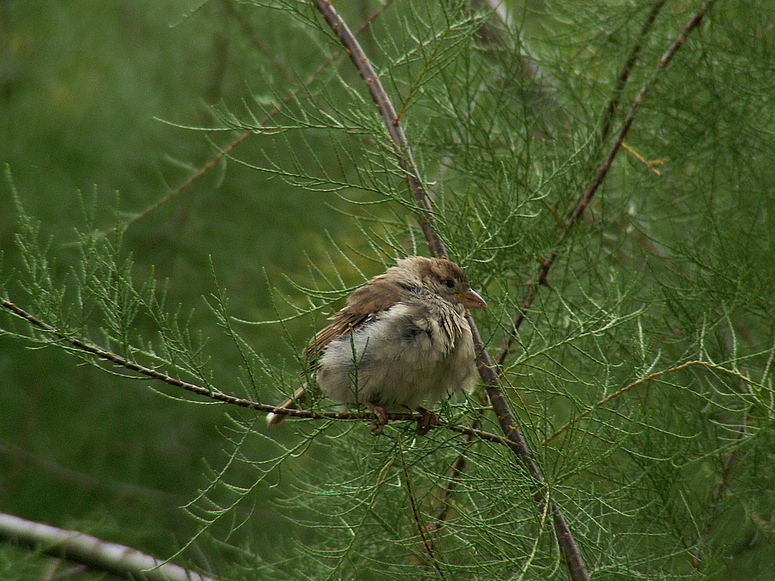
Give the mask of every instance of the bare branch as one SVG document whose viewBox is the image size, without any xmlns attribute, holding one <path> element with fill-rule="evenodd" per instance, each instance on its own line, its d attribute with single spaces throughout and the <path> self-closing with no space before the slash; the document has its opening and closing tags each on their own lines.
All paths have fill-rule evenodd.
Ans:
<svg viewBox="0 0 775 581">
<path fill-rule="evenodd" d="M 549 499 L 544 479 L 530 449 L 520 431 L 517 425 L 507 400 L 499 386 L 497 368 L 485 348 L 478 330 L 469 314 L 468 318 L 474 337 L 475 348 L 479 354 L 478 363 L 480 374 L 500 427 L 507 439 L 513 443 L 513 448 L 520 461 L 535 482 L 532 487 L 533 497 L 541 513 L 545 513 L 547 500 L 548 501 L 558 544 L 561 550 L 573 581 L 585 581 L 589 579 L 587 568 L 570 529 L 556 502 Z"/>
<path fill-rule="evenodd" d="M 616 84 L 613 94 L 604 114 L 600 136 L 601 142 L 604 142 L 608 137 L 613 119 L 621 99 L 622 94 L 639 55 L 643 41 L 649 32 L 664 4 L 666 0 L 657 0 L 652 7 L 645 21 L 638 34 L 637 40 L 631 48 L 630 53 L 623 66 L 617 78 Z"/>
<path fill-rule="evenodd" d="M 332 412 L 284 408 L 237 397 L 208 387 L 188 382 L 130 360 L 116 353 L 104 349 L 79 338 L 68 336 L 51 325 L 33 315 L 7 299 L 0 299 L 0 306 L 27 322 L 33 327 L 59 340 L 69 349 L 92 356 L 138 374 L 219 402 L 244 408 L 297 418 L 343 420 L 362 420 L 375 421 L 379 419 L 373 412 Z M 512 443 L 502 436 L 466 426 L 456 425 L 437 425 L 432 428 L 444 428 L 454 432 L 476 437 L 480 439 L 511 447 Z M 408 421 L 417 422 L 422 420 L 422 415 L 413 413 L 388 413 L 387 419 L 393 421 Z"/>
<path fill-rule="evenodd" d="M 690 32 L 698 26 L 715 0 L 705 0 L 696 13 L 689 19 L 673 42 L 661 57 L 649 79 L 643 84 L 635 97 L 613 142 L 597 169 L 593 178 L 579 198 L 567 219 L 564 222 L 555 244 L 555 248 L 561 248 L 569 235 L 571 230 L 579 220 L 606 177 L 639 110 L 644 98 L 661 73 L 675 54 L 684 44 Z M 535 277 L 526 283 L 525 293 L 518 310 L 514 315 L 508 339 L 504 341 L 497 359 L 498 365 L 502 365 L 508 355 L 527 312 L 532 305 L 539 285 L 547 285 L 547 276 L 558 255 L 556 250 L 549 253 L 543 260 Z"/>
<path fill-rule="evenodd" d="M 86 565 L 91 569 L 103 571 L 124 577 L 128 576 L 149 581 L 214 581 L 213 579 L 192 571 L 140 552 L 132 548 L 103 540 L 77 531 L 61 529 L 6 514 L 0 514 L 0 538 L 33 547 L 39 547 L 43 553 Z"/>
</svg>

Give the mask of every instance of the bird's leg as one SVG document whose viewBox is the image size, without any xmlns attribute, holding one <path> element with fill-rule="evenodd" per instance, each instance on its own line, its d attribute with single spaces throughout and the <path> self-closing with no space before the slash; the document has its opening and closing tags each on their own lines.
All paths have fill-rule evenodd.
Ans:
<svg viewBox="0 0 775 581">
<path fill-rule="evenodd" d="M 384 427 L 388 423 L 387 412 L 383 407 L 367 402 L 365 404 L 367 408 L 377 415 L 377 422 L 373 423 L 370 428 L 371 432 L 375 435 L 379 435 L 382 434 Z"/>
<path fill-rule="evenodd" d="M 416 432 L 419 436 L 423 436 L 427 434 L 432 427 L 439 424 L 438 418 L 434 412 L 423 407 L 418 407 L 416 411 L 420 414 L 421 418 L 418 420 L 418 424 Z"/>
</svg>

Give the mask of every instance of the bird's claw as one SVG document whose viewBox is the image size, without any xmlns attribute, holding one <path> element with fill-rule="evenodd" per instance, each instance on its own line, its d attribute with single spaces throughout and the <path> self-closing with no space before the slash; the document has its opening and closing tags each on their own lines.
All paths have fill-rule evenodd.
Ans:
<svg viewBox="0 0 775 581">
<path fill-rule="evenodd" d="M 426 435 L 432 427 L 439 424 L 438 418 L 433 411 L 419 406 L 416 411 L 420 414 L 416 431 L 417 435 L 422 436 Z"/>
<path fill-rule="evenodd" d="M 384 427 L 388 422 L 387 412 L 384 408 L 379 406 L 373 405 L 371 409 L 377 417 L 377 421 L 373 423 L 370 427 L 372 434 L 377 435 L 382 434 Z"/>
</svg>

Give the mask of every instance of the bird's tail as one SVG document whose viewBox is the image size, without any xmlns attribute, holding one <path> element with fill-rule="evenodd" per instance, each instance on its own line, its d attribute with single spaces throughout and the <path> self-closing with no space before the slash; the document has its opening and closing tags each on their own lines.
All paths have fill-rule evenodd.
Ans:
<svg viewBox="0 0 775 581">
<path fill-rule="evenodd" d="M 297 409 L 300 404 L 304 404 L 306 399 L 306 385 L 305 385 L 298 388 L 290 398 L 277 405 L 278 408 L 291 409 Z M 266 418 L 269 427 L 273 427 L 279 425 L 287 416 L 287 414 L 269 413 Z"/>
</svg>

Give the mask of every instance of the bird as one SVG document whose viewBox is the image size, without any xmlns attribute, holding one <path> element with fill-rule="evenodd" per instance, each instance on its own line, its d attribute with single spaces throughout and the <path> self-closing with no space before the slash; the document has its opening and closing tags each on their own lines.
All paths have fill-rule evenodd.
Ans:
<svg viewBox="0 0 775 581">
<path fill-rule="evenodd" d="M 345 306 L 329 318 L 330 322 L 313 337 L 303 352 L 307 380 L 290 398 L 276 406 L 280 410 L 267 416 L 268 426 L 276 426 L 286 418 L 281 409 L 294 409 L 303 404 L 310 390 L 321 391 L 337 404 L 354 405 L 361 404 L 378 416 L 371 430 L 378 435 L 388 422 L 387 413 L 415 410 L 421 414 L 417 432 L 423 434 L 439 422 L 434 413 L 423 406 L 433 407 L 448 391 L 471 392 L 475 386 L 477 373 L 472 333 L 465 315 L 468 309 L 487 308 L 484 299 L 472 289 L 465 271 L 449 259 L 410 256 L 396 260 L 396 264 L 354 291 L 348 298 Z"/>
</svg>

